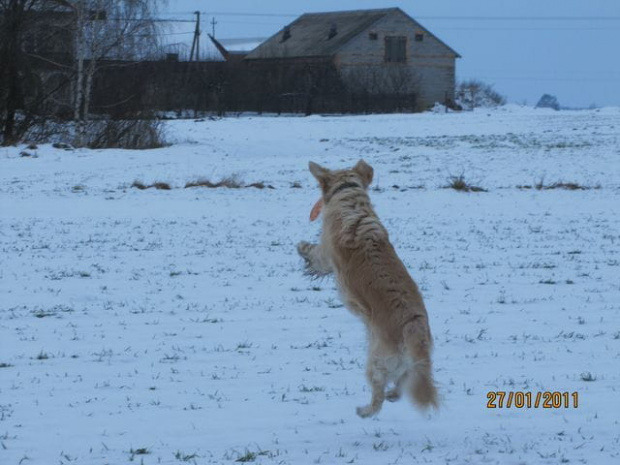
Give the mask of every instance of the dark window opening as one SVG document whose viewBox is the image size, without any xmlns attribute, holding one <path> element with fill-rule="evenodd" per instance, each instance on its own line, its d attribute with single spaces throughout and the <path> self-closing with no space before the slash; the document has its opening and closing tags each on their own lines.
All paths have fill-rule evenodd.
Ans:
<svg viewBox="0 0 620 465">
<path fill-rule="evenodd" d="M 422 42 L 424 39 L 424 34 L 422 33 L 416 33 L 415 36 L 415 41 L 418 42 Z"/>
<path fill-rule="evenodd" d="M 289 26 L 287 26 L 284 28 L 283 35 L 281 41 L 281 42 L 285 42 L 287 40 L 291 38 L 291 30 Z"/>
<path fill-rule="evenodd" d="M 407 58 L 406 49 L 407 40 L 405 36 L 385 36 L 385 62 L 392 63 L 402 63 L 406 62 Z"/>
<path fill-rule="evenodd" d="M 328 40 L 332 39 L 334 37 L 338 34 L 337 26 L 336 24 L 332 24 L 328 35 Z"/>
<path fill-rule="evenodd" d="M 378 34 L 375 32 L 370 32 L 369 35 L 369 39 L 372 40 L 378 40 Z"/>
</svg>

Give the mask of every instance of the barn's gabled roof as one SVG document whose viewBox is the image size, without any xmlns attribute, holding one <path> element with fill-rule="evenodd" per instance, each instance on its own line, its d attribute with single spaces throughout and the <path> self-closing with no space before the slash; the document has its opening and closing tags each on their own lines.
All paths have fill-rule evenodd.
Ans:
<svg viewBox="0 0 620 465">
<path fill-rule="evenodd" d="M 310 57 L 326 57 L 333 56 L 342 47 L 351 40 L 390 14 L 399 13 L 405 15 L 417 26 L 422 27 L 399 8 L 361 10 L 304 14 L 264 42 L 250 53 L 246 59 L 264 59 Z M 449 51 L 458 57 L 458 53 L 444 44 Z"/>
<path fill-rule="evenodd" d="M 397 8 L 390 9 L 362 10 L 322 13 L 308 13 L 301 16 L 292 23 L 267 40 L 248 55 L 247 59 L 274 58 L 330 56 L 337 52 L 343 45 Z M 330 30 L 335 25 L 337 34 L 329 39 Z M 286 40 L 287 29 L 290 33 L 290 37 Z"/>
</svg>

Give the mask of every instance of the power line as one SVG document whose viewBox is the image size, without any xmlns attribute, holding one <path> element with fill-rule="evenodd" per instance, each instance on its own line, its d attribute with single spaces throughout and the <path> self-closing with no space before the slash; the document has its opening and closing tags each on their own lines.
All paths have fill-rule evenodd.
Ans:
<svg viewBox="0 0 620 465">
<path fill-rule="evenodd" d="M 600 16 L 583 16 L 579 17 L 559 16 L 552 17 L 552 16 L 541 17 L 529 16 L 512 17 L 500 16 L 490 16 L 486 17 L 480 16 L 421 16 L 414 19 L 429 20 L 455 20 L 478 21 L 620 21 L 620 16 L 608 16 L 604 17 Z"/>
<path fill-rule="evenodd" d="M 447 29 L 451 31 L 461 30 L 470 31 L 587 31 L 585 30 L 594 31 L 616 31 L 620 30 L 620 27 L 587 27 L 589 26 L 581 27 L 496 27 L 498 28 L 490 27 L 460 27 L 438 26 L 433 28 L 439 30 Z"/>
<path fill-rule="evenodd" d="M 195 23 L 195 20 L 185 19 L 175 19 L 153 18 L 129 18 L 116 17 L 112 18 L 106 18 L 106 21 L 132 21 L 149 23 L 150 22 L 174 22 L 185 23 L 183 22 L 191 23 Z M 95 21 L 100 21 L 98 20 L 92 20 Z"/>
<path fill-rule="evenodd" d="M 517 16 L 513 17 L 505 16 L 415 16 L 414 19 L 425 20 L 445 20 L 468 21 L 620 21 L 620 16 Z M 267 17 L 290 18 L 295 18 L 300 16 L 300 14 L 264 13 L 242 12 L 220 12 L 204 11 L 202 14 L 216 16 L 230 16 L 253 17 Z M 191 12 L 171 12 L 163 14 L 180 15 L 191 14 Z"/>
<path fill-rule="evenodd" d="M 486 80 L 487 79 L 498 81 L 529 81 L 552 82 L 618 82 L 619 78 L 566 78 L 560 77 L 556 78 L 538 77 L 509 77 L 485 76 Z"/>
<path fill-rule="evenodd" d="M 300 16 L 300 14 L 289 14 L 267 13 L 247 13 L 225 12 L 221 12 L 203 11 L 202 14 L 214 16 L 234 16 L 257 17 L 278 17 L 295 18 Z M 179 15 L 192 14 L 189 12 L 176 12 L 172 13 L 167 14 Z"/>
</svg>

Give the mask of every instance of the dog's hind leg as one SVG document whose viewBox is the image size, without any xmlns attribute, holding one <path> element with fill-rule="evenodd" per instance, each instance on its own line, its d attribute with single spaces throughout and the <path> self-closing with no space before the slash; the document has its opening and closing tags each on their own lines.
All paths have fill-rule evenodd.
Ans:
<svg viewBox="0 0 620 465">
<path fill-rule="evenodd" d="M 297 250 L 299 254 L 306 261 L 306 274 L 313 277 L 322 277 L 330 274 L 334 271 L 330 260 L 321 246 L 322 245 L 309 243 L 302 240 L 297 246 Z"/>
<path fill-rule="evenodd" d="M 356 412 L 360 417 L 365 418 L 374 415 L 379 412 L 385 399 L 385 391 L 388 375 L 387 371 L 381 359 L 371 354 L 368 361 L 367 370 L 367 377 L 372 390 L 372 396 L 370 404 L 362 407 L 357 407 Z"/>
<path fill-rule="evenodd" d="M 409 375 L 409 373 L 405 371 L 395 382 L 394 388 L 391 389 L 386 392 L 386 400 L 390 402 L 395 402 L 399 400 L 401 396 L 403 386 Z"/>
<path fill-rule="evenodd" d="M 403 332 L 404 342 L 408 352 L 415 364 L 411 370 L 412 374 L 411 393 L 413 399 L 420 407 L 425 408 L 431 406 L 437 408 L 438 404 L 437 395 L 437 391 L 433 380 L 431 359 L 432 341 L 427 319 L 422 316 L 419 316 L 404 325 Z"/>
</svg>

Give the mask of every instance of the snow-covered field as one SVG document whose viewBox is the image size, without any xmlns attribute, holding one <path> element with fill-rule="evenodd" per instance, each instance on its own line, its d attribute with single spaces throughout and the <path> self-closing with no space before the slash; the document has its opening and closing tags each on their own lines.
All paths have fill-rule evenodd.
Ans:
<svg viewBox="0 0 620 465">
<path fill-rule="evenodd" d="M 620 109 L 556 112 L 507 107 L 474 113 L 336 117 L 247 117 L 210 121 L 178 121 L 168 124 L 172 147 L 150 151 L 64 151 L 41 145 L 32 158 L 18 156 L 23 147 L 0 150 L 0 461 L 1 465 L 210 463 L 329 464 L 489 463 L 493 464 L 620 463 Z M 443 401 L 439 412 L 420 413 L 406 400 L 386 405 L 376 418 L 361 420 L 354 408 L 367 402 L 370 394 L 364 378 L 365 340 L 363 325 L 341 306 L 332 280 L 313 282 L 304 277 L 294 244 L 317 238 L 320 225 L 307 221 L 318 190 L 306 167 L 310 159 L 334 168 L 353 165 L 361 156 L 376 168 L 371 196 L 397 250 L 424 293 L 435 341 L 435 370 Z M 578 407 L 560 408 L 486 408 L 489 391 L 578 393 Z M 215 181 L 234 174 L 246 184 L 262 181 L 275 189 L 184 188 L 185 183 L 205 177 Z M 466 193 L 444 188 L 450 176 L 461 176 L 489 192 Z M 557 182 L 578 183 L 584 190 L 517 188 L 540 183 L 549 186 Z M 172 190 L 140 190 L 129 186 L 134 182 L 169 182 Z"/>
</svg>

